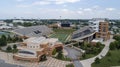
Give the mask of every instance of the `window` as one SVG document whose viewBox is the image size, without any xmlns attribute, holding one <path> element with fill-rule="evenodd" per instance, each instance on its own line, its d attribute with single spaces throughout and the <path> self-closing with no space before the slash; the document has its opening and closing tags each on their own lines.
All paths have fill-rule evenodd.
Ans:
<svg viewBox="0 0 120 67">
<path fill-rule="evenodd" d="M 103 32 L 106 32 L 106 27 L 103 27 Z"/>
</svg>

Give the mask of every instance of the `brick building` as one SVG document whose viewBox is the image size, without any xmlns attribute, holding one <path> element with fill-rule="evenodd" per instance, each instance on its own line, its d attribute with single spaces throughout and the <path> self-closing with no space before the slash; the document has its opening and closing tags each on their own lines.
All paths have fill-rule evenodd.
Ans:
<svg viewBox="0 0 120 67">
<path fill-rule="evenodd" d="M 96 31 L 95 38 L 102 38 L 104 42 L 105 41 L 110 39 L 109 25 L 109 22 L 104 19 L 98 20 L 98 19 L 90 22 L 90 26 Z"/>
<path fill-rule="evenodd" d="M 58 41 L 59 40 L 55 38 L 51 38 L 39 37 L 33 37 L 29 38 L 23 41 L 25 42 L 21 43 L 20 42 L 20 47 L 17 48 L 19 49 L 18 53 L 14 54 L 13 58 L 17 60 L 26 60 L 24 61 L 28 60 L 26 61 L 36 62 L 40 61 L 42 56 L 44 55 L 51 56 L 52 56 L 52 53 L 55 48 L 62 47 L 63 49 L 63 44 L 62 43 Z"/>
</svg>

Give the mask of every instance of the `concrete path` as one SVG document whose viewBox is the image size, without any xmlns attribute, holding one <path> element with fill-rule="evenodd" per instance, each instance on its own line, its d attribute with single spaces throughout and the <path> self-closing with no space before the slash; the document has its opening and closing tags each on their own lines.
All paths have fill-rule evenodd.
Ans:
<svg viewBox="0 0 120 67">
<path fill-rule="evenodd" d="M 109 50 L 109 47 L 110 43 L 114 41 L 111 36 L 111 39 L 107 41 L 106 41 L 102 43 L 106 45 L 105 46 L 101 52 L 96 56 L 92 58 L 80 61 L 82 63 L 83 67 L 91 67 L 91 65 L 94 61 L 96 57 L 99 57 L 100 59 L 104 56 L 106 55 Z"/>
</svg>

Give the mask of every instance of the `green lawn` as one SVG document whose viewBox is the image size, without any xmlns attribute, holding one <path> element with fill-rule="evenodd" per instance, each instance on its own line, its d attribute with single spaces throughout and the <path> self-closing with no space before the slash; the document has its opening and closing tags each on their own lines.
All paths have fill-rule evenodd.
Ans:
<svg viewBox="0 0 120 67">
<path fill-rule="evenodd" d="M 74 67 L 74 65 L 73 64 L 70 64 L 66 65 L 66 67 Z"/>
<path fill-rule="evenodd" d="M 120 66 L 120 50 L 113 50 L 108 52 L 112 53 L 111 54 L 111 56 L 106 56 L 100 60 L 100 63 L 98 64 L 93 63 L 92 66 L 93 67 L 105 67 L 116 66 Z"/>
<path fill-rule="evenodd" d="M 72 34 L 74 32 L 72 31 L 76 31 L 72 29 L 53 29 L 54 33 L 49 36 L 52 38 L 58 38 L 61 42 L 65 42 L 68 36 Z"/>
<path fill-rule="evenodd" d="M 53 34 L 49 37 L 56 38 L 57 38 L 62 42 L 66 41 L 66 38 L 71 34 L 61 33 L 55 33 Z"/>
<path fill-rule="evenodd" d="M 87 49 L 83 49 L 89 53 L 85 53 L 85 55 L 81 57 L 80 57 L 80 60 L 85 60 L 86 59 L 94 57 L 99 54 L 103 49 L 104 48 L 104 45 L 101 45 L 99 47 L 91 46 L 95 48 L 92 48 L 93 50 L 88 50 L 88 49 L 92 49 L 90 47 L 87 47 Z M 89 44 L 90 45 L 90 44 Z M 89 51 L 89 52 L 88 52 Z"/>
</svg>

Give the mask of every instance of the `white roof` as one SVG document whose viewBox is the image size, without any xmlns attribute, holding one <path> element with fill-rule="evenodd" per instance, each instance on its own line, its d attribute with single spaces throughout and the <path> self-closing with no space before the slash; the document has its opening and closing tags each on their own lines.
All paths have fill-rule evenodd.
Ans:
<svg viewBox="0 0 120 67">
<path fill-rule="evenodd" d="M 46 43 L 54 43 L 58 41 L 58 38 L 48 38 L 48 39 L 44 37 L 33 37 L 29 38 L 23 41 L 26 43 L 27 43 L 27 45 L 32 44 L 36 45 L 34 44 L 38 45 Z"/>
<path fill-rule="evenodd" d="M 92 40 L 92 42 L 96 42 L 96 43 L 100 41 L 98 40 Z"/>
<path fill-rule="evenodd" d="M 29 43 L 41 43 L 47 38 L 43 37 L 32 37 L 30 38 L 25 40 L 24 42 Z"/>
<path fill-rule="evenodd" d="M 103 40 L 103 38 L 99 38 L 92 40 L 92 42 L 102 42 Z"/>
</svg>

